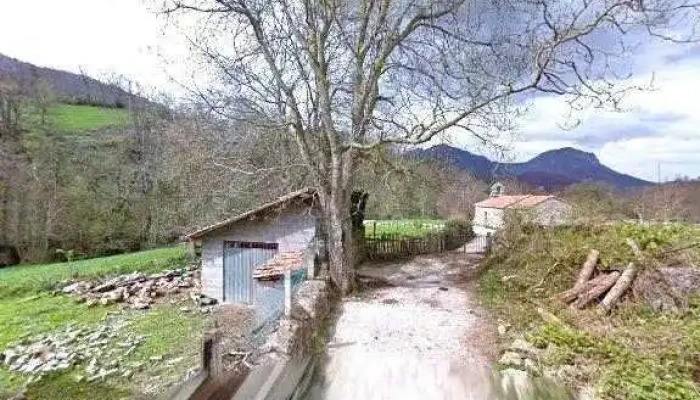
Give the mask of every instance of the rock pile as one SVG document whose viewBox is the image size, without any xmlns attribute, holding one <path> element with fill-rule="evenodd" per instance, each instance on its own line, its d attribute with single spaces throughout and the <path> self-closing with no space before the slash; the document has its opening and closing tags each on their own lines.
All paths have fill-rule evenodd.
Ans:
<svg viewBox="0 0 700 400">
<path fill-rule="evenodd" d="M 29 340 L 25 339 L 17 343 L 12 344 L 0 354 L 0 362 L 7 366 L 9 370 L 31 375 L 30 383 L 39 379 L 45 374 L 56 371 L 65 370 L 79 364 L 83 364 L 85 375 L 80 375 L 79 380 L 87 379 L 89 381 L 106 378 L 113 375 L 119 375 L 128 379 L 141 366 L 134 363 L 125 363 L 125 358 L 135 351 L 146 337 L 142 335 L 126 334 L 120 336 L 120 331 L 129 323 L 125 320 L 109 314 L 104 322 L 88 329 L 68 325 L 62 331 L 58 331 Z"/>
<path fill-rule="evenodd" d="M 177 270 L 167 270 L 160 273 L 148 275 L 137 272 L 112 278 L 108 280 L 99 282 L 81 281 L 71 283 L 62 289 L 63 293 L 75 297 L 76 301 L 86 303 L 89 307 L 97 304 L 106 305 L 117 303 L 123 303 L 133 309 L 148 309 L 155 298 L 163 296 L 176 294 L 186 291 L 197 293 L 201 290 L 201 272 L 195 264 L 189 267 Z"/>
</svg>

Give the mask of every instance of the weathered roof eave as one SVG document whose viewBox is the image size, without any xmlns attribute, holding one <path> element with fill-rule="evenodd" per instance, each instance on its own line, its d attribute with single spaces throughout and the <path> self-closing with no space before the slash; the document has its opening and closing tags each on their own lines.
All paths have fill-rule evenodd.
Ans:
<svg viewBox="0 0 700 400">
<path fill-rule="evenodd" d="M 187 235 L 187 238 L 191 239 L 199 239 L 207 234 L 225 227 L 229 225 L 246 219 L 287 203 L 296 199 L 305 199 L 315 196 L 316 192 L 314 189 L 308 187 L 285 195 L 272 202 L 267 203 L 231 218 L 219 222 L 200 229 Z"/>
</svg>

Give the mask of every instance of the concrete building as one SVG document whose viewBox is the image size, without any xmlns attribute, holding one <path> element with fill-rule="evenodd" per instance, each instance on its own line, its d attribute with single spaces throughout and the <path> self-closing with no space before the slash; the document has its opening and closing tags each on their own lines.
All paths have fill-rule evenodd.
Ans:
<svg viewBox="0 0 700 400">
<path fill-rule="evenodd" d="M 278 280 L 285 270 L 314 272 L 316 252 L 316 239 L 318 231 L 318 211 L 317 197 L 312 189 L 305 189 L 292 193 L 237 216 L 199 230 L 189 235 L 189 239 L 201 241 L 202 251 L 202 293 L 223 303 L 238 302 L 252 304 L 256 303 L 256 291 L 260 292 L 270 285 L 269 280 Z"/>
</svg>

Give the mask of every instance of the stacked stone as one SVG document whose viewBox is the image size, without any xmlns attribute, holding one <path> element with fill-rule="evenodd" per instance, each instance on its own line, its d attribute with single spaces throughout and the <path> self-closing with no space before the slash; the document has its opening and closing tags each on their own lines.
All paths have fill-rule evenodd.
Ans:
<svg viewBox="0 0 700 400">
<path fill-rule="evenodd" d="M 72 296 L 79 302 L 84 302 L 90 307 L 98 304 L 103 305 L 122 303 L 133 309 L 148 309 L 157 297 L 179 294 L 184 291 L 200 292 L 201 288 L 201 271 L 194 265 L 187 268 L 172 270 L 167 270 L 160 273 L 148 275 L 139 272 L 118 276 L 102 282 L 79 281 L 69 284 L 62 289 L 63 293 Z"/>
</svg>

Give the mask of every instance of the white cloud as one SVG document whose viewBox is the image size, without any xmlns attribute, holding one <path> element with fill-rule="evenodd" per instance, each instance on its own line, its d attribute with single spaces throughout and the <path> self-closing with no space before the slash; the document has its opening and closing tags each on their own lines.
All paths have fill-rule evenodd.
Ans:
<svg viewBox="0 0 700 400">
<path fill-rule="evenodd" d="M 160 55 L 165 52 L 181 61 L 186 60 L 185 47 L 173 36 L 163 37 L 162 32 L 162 23 L 156 15 L 149 10 L 148 3 L 140 0 L 70 0 L 34 2 L 30 1 L 0 0 L 0 53 L 41 66 L 51 67 L 78 73 L 82 71 L 97 78 L 114 74 L 124 75 L 146 86 L 162 88 L 172 88 Z"/>
<path fill-rule="evenodd" d="M 533 100 L 531 112 L 520 120 L 520 131 L 514 136 L 504 135 L 498 143 L 512 149 L 500 160 L 522 161 L 546 150 L 567 146 L 572 146 L 595 152 L 603 163 L 621 171 L 648 179 L 656 179 L 656 164 L 661 162 L 662 176 L 672 178 L 678 174 L 700 176 L 700 115 L 697 111 L 697 94 L 700 90 L 700 48 L 693 46 L 680 47 L 659 43 L 645 45 L 631 63 L 639 74 L 635 82 L 649 82 L 651 70 L 656 72 L 655 91 L 631 95 L 626 104 L 630 110 L 626 113 L 613 113 L 587 109 L 573 117 L 581 119 L 581 124 L 572 130 L 563 130 L 561 126 L 571 122 L 567 117 L 568 107 L 560 98 L 538 97 Z M 183 38 L 173 34 L 163 34 L 163 22 L 147 6 L 158 3 L 144 0 L 70 0 L 38 2 L 10 0 L 0 0 L 0 53 L 39 65 L 78 72 L 82 69 L 93 76 L 111 73 L 123 74 L 146 85 L 173 92 L 179 89 L 169 81 L 168 73 L 184 79 L 192 67 Z M 471 150 L 493 156 L 495 151 L 466 136 L 456 136 L 450 141 Z M 161 55 L 172 62 L 165 64 Z"/>
<path fill-rule="evenodd" d="M 528 113 L 518 121 L 519 129 L 515 136 L 504 141 L 511 149 L 510 158 L 516 161 L 524 161 L 546 150 L 569 146 L 596 153 L 602 163 L 616 170 L 653 181 L 657 181 L 657 165 L 661 167 L 661 180 L 672 179 L 679 175 L 700 176 L 700 117 L 696 97 L 700 90 L 700 57 L 695 57 L 684 48 L 676 48 L 676 53 L 670 52 L 668 46 L 661 48 L 652 48 L 636 61 L 644 72 L 626 82 L 641 85 L 653 82 L 653 90 L 632 93 L 625 99 L 623 112 L 613 112 L 590 108 L 572 113 L 570 107 L 562 98 L 551 96 L 540 96 L 533 99 Z M 473 144 L 472 140 L 463 136 L 454 140 L 469 150 Z M 685 58 L 681 62 L 667 63 L 670 54 L 684 54 Z"/>
</svg>

